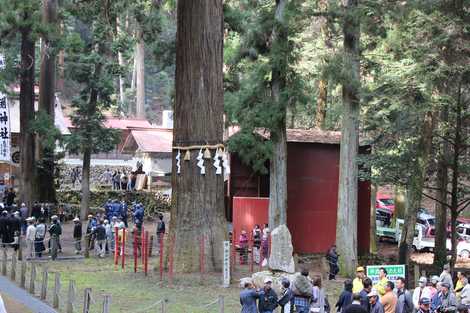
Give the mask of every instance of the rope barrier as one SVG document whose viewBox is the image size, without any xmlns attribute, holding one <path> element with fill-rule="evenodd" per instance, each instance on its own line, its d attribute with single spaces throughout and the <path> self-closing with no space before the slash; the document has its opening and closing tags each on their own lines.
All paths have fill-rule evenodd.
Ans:
<svg viewBox="0 0 470 313">
<path fill-rule="evenodd" d="M 210 303 L 200 306 L 197 307 L 199 308 L 207 308 L 214 305 L 219 303 L 219 298 L 217 298 L 217 299 Z"/>
<path fill-rule="evenodd" d="M 142 313 L 146 312 L 150 309 L 151 309 L 160 304 L 164 302 L 168 302 L 168 299 L 161 299 L 156 302 L 145 308 L 137 311 L 129 312 L 132 313 Z"/>
<path fill-rule="evenodd" d="M 173 150 L 188 150 L 205 149 L 216 149 L 220 148 L 225 149 L 224 145 L 222 144 L 216 144 L 212 145 L 199 145 L 181 146 L 172 146 Z"/>
</svg>

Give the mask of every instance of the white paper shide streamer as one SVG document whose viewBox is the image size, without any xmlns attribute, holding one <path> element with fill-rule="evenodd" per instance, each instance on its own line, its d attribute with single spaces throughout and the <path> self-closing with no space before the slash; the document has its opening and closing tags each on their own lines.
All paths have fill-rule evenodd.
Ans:
<svg viewBox="0 0 470 313">
<path fill-rule="evenodd" d="M 180 174 L 181 172 L 181 167 L 180 163 L 181 153 L 179 149 L 178 152 L 175 159 L 176 159 L 177 174 Z"/>
<path fill-rule="evenodd" d="M 196 159 L 198 160 L 197 165 L 200 169 L 200 171 L 201 175 L 205 175 L 205 169 L 203 155 L 203 149 L 201 148 Z"/>
<path fill-rule="evenodd" d="M 6 67 L 5 59 L 3 54 L 0 54 L 0 70 L 4 70 Z"/>
<path fill-rule="evenodd" d="M 216 175 L 221 175 L 222 173 L 222 167 L 220 163 L 220 159 L 221 155 L 219 149 L 216 149 L 215 155 L 213 159 L 214 161 L 213 165 L 216 169 Z"/>
<path fill-rule="evenodd" d="M 225 150 L 222 154 L 222 158 L 224 171 L 224 174 L 228 176 L 229 174 L 230 176 L 230 166 L 228 158 L 228 155 L 226 151 Z"/>
</svg>

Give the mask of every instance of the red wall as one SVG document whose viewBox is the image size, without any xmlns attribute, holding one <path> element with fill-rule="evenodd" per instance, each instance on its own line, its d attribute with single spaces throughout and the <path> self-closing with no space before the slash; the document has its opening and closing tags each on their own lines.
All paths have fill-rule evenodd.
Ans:
<svg viewBox="0 0 470 313">
<path fill-rule="evenodd" d="M 288 164 L 287 168 L 288 176 L 288 210 L 287 214 L 288 226 L 292 234 L 295 251 L 299 253 L 325 252 L 335 242 L 336 226 L 336 215 L 339 172 L 338 166 L 339 162 L 339 145 L 288 143 Z"/>
<path fill-rule="evenodd" d="M 233 229 L 235 236 L 235 241 L 238 242 L 238 238 L 240 234 L 241 230 L 245 230 L 250 235 L 253 229 L 255 224 L 259 224 L 262 229 L 263 225 L 268 222 L 268 213 L 269 199 L 267 198 L 233 197 Z"/>
<path fill-rule="evenodd" d="M 324 253 L 336 241 L 336 222 L 339 170 L 339 145 L 328 144 L 300 143 L 288 142 L 288 164 L 287 168 L 288 202 L 287 222 L 293 238 L 294 249 L 296 253 Z M 247 197 L 233 198 L 233 225 L 237 238 L 243 226 L 248 231 L 252 229 L 255 224 L 262 224 L 268 221 L 268 199 L 246 198 L 258 196 L 256 189 L 248 186 L 253 186 L 259 177 L 238 161 L 236 155 L 232 155 L 231 195 L 242 195 Z M 358 251 L 363 253 L 367 252 L 369 248 L 370 212 L 370 182 L 359 182 L 358 199 Z"/>
</svg>

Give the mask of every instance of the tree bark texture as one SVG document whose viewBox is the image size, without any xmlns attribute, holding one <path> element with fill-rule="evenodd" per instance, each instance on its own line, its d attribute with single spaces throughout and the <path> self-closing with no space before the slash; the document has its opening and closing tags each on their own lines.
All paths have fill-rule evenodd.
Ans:
<svg viewBox="0 0 470 313">
<path fill-rule="evenodd" d="M 176 95 L 174 129 L 174 145 L 181 146 L 222 143 L 223 137 L 223 15 L 222 0 L 211 1 L 195 0 L 181 0 L 177 2 L 176 79 Z M 216 175 L 212 159 L 205 159 L 206 175 L 201 175 L 196 158 L 199 150 L 191 150 L 191 161 L 183 161 L 184 150 L 181 157 L 181 173 L 177 175 L 175 158 L 177 150 L 173 154 L 172 186 L 173 190 L 172 205 L 171 234 L 175 238 L 174 257 L 175 271 L 194 272 L 199 271 L 199 250 L 201 237 L 204 236 L 204 261 L 206 271 L 221 271 L 223 256 L 222 245 L 227 235 L 227 231 L 224 210 L 223 175 Z M 210 152 L 214 157 L 214 149 Z"/>
<path fill-rule="evenodd" d="M 435 267 L 440 269 L 443 265 L 447 263 L 447 252 L 446 248 L 447 234 L 448 187 L 449 182 L 448 169 L 450 146 L 448 142 L 441 142 L 441 149 L 437 165 L 437 187 L 438 185 L 436 208 L 435 213 L 436 217 L 435 230 L 435 241 L 434 258 L 433 263 Z M 440 122 L 446 124 L 448 121 L 448 109 L 444 108 L 440 115 Z"/>
<path fill-rule="evenodd" d="M 86 220 L 89 213 L 90 195 L 90 174 L 91 152 L 91 148 L 86 148 L 83 154 L 82 172 L 81 191 L 80 214 L 80 219 L 84 221 Z"/>
<path fill-rule="evenodd" d="M 137 40 L 135 56 L 136 56 L 136 113 L 136 117 L 141 119 L 145 118 L 145 48 L 142 31 L 139 29 L 136 34 Z"/>
<path fill-rule="evenodd" d="M 421 204 L 422 196 L 428 164 L 432 147 L 433 132 L 435 121 L 435 117 L 432 112 L 428 112 L 423 122 L 421 134 L 416 150 L 414 172 L 408 185 L 407 188 L 408 201 L 405 214 L 405 219 L 406 223 L 404 224 L 399 247 L 399 260 L 400 264 L 409 264 L 411 250 L 417 216 L 417 210 Z"/>
<path fill-rule="evenodd" d="M 318 92 L 317 103 L 315 119 L 315 127 L 322 129 L 324 128 L 324 124 L 326 116 L 327 101 L 328 89 L 328 81 L 325 79 L 320 79 L 318 85 Z"/>
<path fill-rule="evenodd" d="M 271 134 L 270 138 L 273 145 L 273 152 L 270 161 L 270 190 L 269 213 L 269 226 L 273 229 L 278 226 L 283 224 L 287 225 L 287 146 L 286 123 L 286 104 L 281 104 L 281 94 L 286 85 L 285 72 L 284 68 L 286 64 L 285 56 L 275 56 L 282 58 L 279 63 L 275 62 L 279 66 L 273 66 L 272 70 L 271 91 L 272 100 L 281 110 L 280 117 L 276 124 L 271 130 Z M 287 33 L 284 26 L 284 19 L 286 0 L 277 0 L 276 4 L 275 19 L 278 25 L 274 27 L 272 35 L 273 41 L 273 45 L 280 45 L 287 41 Z"/>
<path fill-rule="evenodd" d="M 450 210 L 451 216 L 451 259 L 450 264 L 452 269 L 454 268 L 457 258 L 457 234 L 456 230 L 457 224 L 457 219 L 459 215 L 459 199 L 460 193 L 459 182 L 459 178 L 461 170 L 460 161 L 460 156 L 465 145 L 465 139 L 462 138 L 462 129 L 463 119 L 462 115 L 463 111 L 462 104 L 462 90 L 461 83 L 459 83 L 456 105 L 456 121 L 454 131 L 454 145 L 451 168 L 452 172 L 451 189 L 451 206 Z"/>
<path fill-rule="evenodd" d="M 371 184 L 371 189 L 370 216 L 370 226 L 371 224 L 370 231 L 370 253 L 376 254 L 377 252 L 377 240 L 376 229 L 377 225 L 376 220 L 376 207 L 377 191 L 378 187 L 377 184 Z"/>
<path fill-rule="evenodd" d="M 119 100 L 121 104 L 125 103 L 125 95 L 124 78 L 122 74 L 120 74 L 119 77 Z M 118 37 L 121 35 L 122 31 L 121 22 L 119 17 L 117 17 L 116 20 L 116 32 Z M 123 58 L 122 52 L 118 51 L 118 63 L 121 68 L 125 67 L 124 66 L 124 56 Z"/>
<path fill-rule="evenodd" d="M 35 200 L 35 177 L 36 173 L 35 162 L 35 145 L 34 134 L 31 129 L 31 124 L 34 119 L 34 85 L 35 53 L 35 44 L 31 37 L 31 28 L 20 29 L 21 37 L 21 61 L 20 84 L 20 127 L 21 131 L 20 136 L 21 148 L 20 155 L 20 161 L 21 201 L 26 203 L 28 208 L 31 208 L 33 200 Z M 31 18 L 29 12 L 24 12 L 23 17 L 25 20 Z"/>
<path fill-rule="evenodd" d="M 52 41 L 46 36 L 42 39 L 41 56 L 41 62 L 39 92 L 39 110 L 46 113 L 50 116 L 51 120 L 54 121 L 55 94 L 56 82 L 56 57 Z M 39 153 L 38 158 L 38 185 L 42 187 L 38 189 L 40 202 L 55 202 L 54 167 L 54 151 L 40 144 L 44 139 L 38 136 L 37 148 Z M 43 0 L 43 24 L 53 27 L 57 26 L 57 20 L 58 0 Z"/>
<path fill-rule="evenodd" d="M 359 140 L 359 120 L 360 102 L 359 97 L 360 75 L 360 52 L 359 48 L 360 30 L 360 25 L 355 13 L 358 6 L 358 0 L 347 0 L 345 3 L 345 12 L 343 28 L 344 40 L 343 44 L 344 54 L 344 63 L 349 74 L 350 79 L 342 85 L 343 112 L 342 117 L 339 175 L 338 204 L 336 234 L 336 243 L 338 252 L 341 256 L 340 261 L 340 269 L 344 274 L 351 275 L 355 272 L 357 260 L 357 232 L 358 188 L 358 167 L 357 160 Z"/>
</svg>

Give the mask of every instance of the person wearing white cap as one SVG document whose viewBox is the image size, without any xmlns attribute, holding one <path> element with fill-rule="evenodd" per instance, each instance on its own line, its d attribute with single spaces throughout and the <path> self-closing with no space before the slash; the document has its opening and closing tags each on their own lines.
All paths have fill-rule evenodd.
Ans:
<svg viewBox="0 0 470 313">
<path fill-rule="evenodd" d="M 419 310 L 420 306 L 420 299 L 422 298 L 426 298 L 431 299 L 432 297 L 428 288 L 426 288 L 427 282 L 427 278 L 425 277 L 420 277 L 418 285 L 415 289 L 413 293 L 413 304 L 416 311 Z"/>
<path fill-rule="evenodd" d="M 30 217 L 26 219 L 26 221 L 28 225 L 26 231 L 26 236 L 25 236 L 27 247 L 27 258 L 34 259 L 35 257 L 35 250 L 34 243 L 36 236 L 36 228 L 34 224 L 35 220 L 34 217 Z"/>
<path fill-rule="evenodd" d="M 382 304 L 380 303 L 379 299 L 379 295 L 375 289 L 371 289 L 373 290 L 367 295 L 369 299 L 370 307 L 370 313 L 384 313 L 384 308 Z"/>
<path fill-rule="evenodd" d="M 278 305 L 277 300 L 278 302 L 278 297 L 276 293 L 272 288 L 272 278 L 268 277 L 264 279 L 264 286 L 260 293 L 258 306 L 259 310 L 259 313 L 273 313 L 276 308 Z"/>
</svg>

